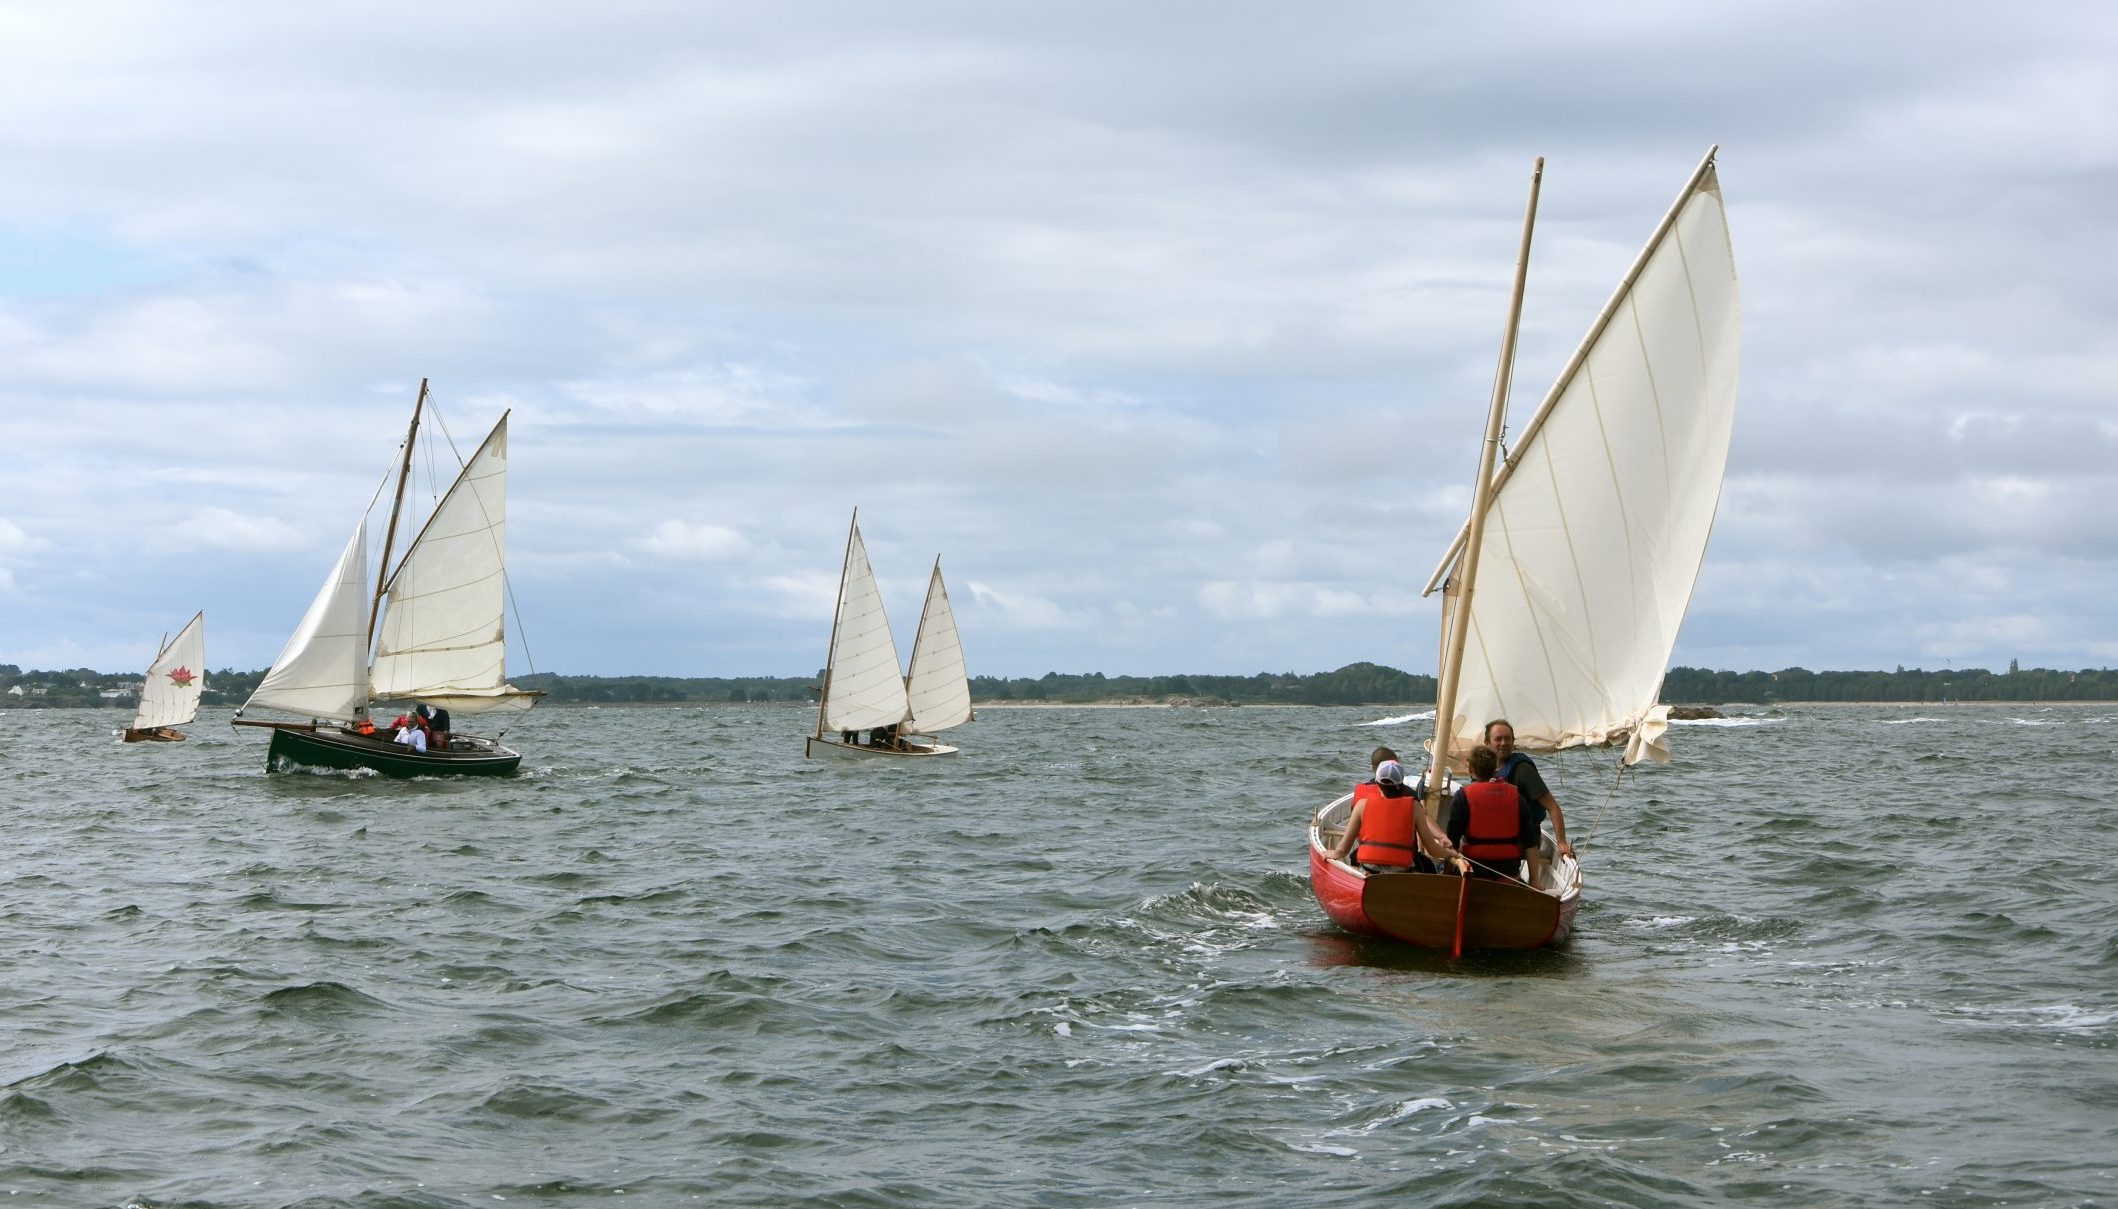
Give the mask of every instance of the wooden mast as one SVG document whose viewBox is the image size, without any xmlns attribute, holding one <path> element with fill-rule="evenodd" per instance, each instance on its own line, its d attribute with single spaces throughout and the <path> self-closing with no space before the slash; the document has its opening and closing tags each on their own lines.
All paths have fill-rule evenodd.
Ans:
<svg viewBox="0 0 2118 1209">
<path fill-rule="evenodd" d="M 1527 268 L 1544 159 L 1536 158 L 1522 232 L 1503 344 L 1493 390 L 1467 530 L 1468 536 L 1458 574 L 1457 599 L 1449 618 L 1436 712 L 1436 730 L 1428 779 L 1427 806 L 1438 825 L 1445 823 L 1443 790 L 1454 727 L 1454 709 L 1474 590 L 1480 545 L 1493 492 L 1493 472 L 1504 422 L 1526 280 Z"/>
<path fill-rule="evenodd" d="M 857 529 L 857 505 L 853 512 L 846 546 L 847 556 L 842 562 L 841 580 L 835 601 L 832 629 L 823 681 L 819 691 L 819 708 L 816 736 L 821 741 L 825 736 L 825 719 L 834 668 L 836 637 L 841 621 L 844 587 L 853 542 Z"/>
<path fill-rule="evenodd" d="M 380 602 L 388 576 L 388 563 L 399 519 L 413 455 L 414 443 L 424 401 L 428 391 L 428 380 L 423 376 L 405 443 L 405 450 L 389 523 L 387 527 L 367 629 L 367 643 L 372 647 L 374 626 L 379 615 Z"/>
</svg>

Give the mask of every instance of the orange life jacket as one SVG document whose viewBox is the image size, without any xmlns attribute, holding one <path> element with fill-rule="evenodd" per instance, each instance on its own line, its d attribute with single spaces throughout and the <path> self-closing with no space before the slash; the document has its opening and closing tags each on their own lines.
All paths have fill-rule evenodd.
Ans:
<svg viewBox="0 0 2118 1209">
<path fill-rule="evenodd" d="M 1385 797 L 1379 784 L 1365 783 L 1355 788 L 1355 803 L 1364 807 L 1355 859 L 1361 863 L 1381 866 L 1412 867 L 1416 850 L 1415 816 L 1419 801 L 1408 793 L 1398 797 Z"/>
<path fill-rule="evenodd" d="M 1469 809 L 1469 819 L 1459 849 L 1466 858 L 1485 863 L 1518 861 L 1524 857 L 1524 847 L 1521 841 L 1520 793 L 1513 785 L 1503 781 L 1489 780 L 1466 784 L 1463 788 Z"/>
</svg>

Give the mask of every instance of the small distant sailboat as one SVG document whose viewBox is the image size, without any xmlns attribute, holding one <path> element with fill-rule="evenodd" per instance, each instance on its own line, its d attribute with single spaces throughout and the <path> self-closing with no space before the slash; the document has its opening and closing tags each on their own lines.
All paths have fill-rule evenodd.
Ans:
<svg viewBox="0 0 2118 1209">
<path fill-rule="evenodd" d="M 1471 514 L 1426 589 L 1444 593 L 1437 722 L 1423 811 L 1442 823 L 1451 783 L 1489 719 L 1508 718 L 1526 752 L 1625 743 L 1623 761 L 1666 760 L 1667 707 L 1657 704 L 1663 678 L 1705 551 L 1723 478 L 1736 401 L 1741 348 L 1737 281 L 1714 150 L 1699 165 L 1503 462 L 1496 468 L 1542 162 L 1532 184 L 1501 361 L 1489 410 Z M 1310 828 L 1311 883 L 1325 913 L 1346 929 L 1446 949 L 1533 948 L 1567 940 L 1583 889 L 1577 861 L 1552 851 L 1542 884 L 1413 872 L 1371 872 L 1331 857 L 1349 821 L 1350 793 L 1315 811 Z"/>
<path fill-rule="evenodd" d="M 805 756 L 929 757 L 957 754 L 958 747 L 913 741 L 973 720 L 969 687 L 961 642 L 936 558 L 908 673 L 902 675 L 889 625 L 858 526 L 857 509 L 849 532 L 838 601 L 820 699 L 816 732 L 805 740 Z M 867 743 L 858 741 L 862 730 L 870 734 Z"/>
<path fill-rule="evenodd" d="M 367 518 L 364 512 L 340 558 L 281 654 L 236 717 L 236 725 L 271 728 L 267 770 L 288 764 L 340 769 L 368 768 L 389 776 L 498 775 L 516 772 L 522 755 L 494 740 L 451 731 L 446 748 L 424 751 L 395 743 L 393 731 L 374 727 L 368 708 L 377 701 L 419 702 L 464 714 L 528 710 L 539 694 L 506 683 L 504 622 L 507 431 L 505 413 L 462 469 L 394 568 L 389 564 L 429 389 L 423 379 L 397 473 L 396 491 L 373 592 L 367 586 Z M 242 716 L 256 707 L 308 718 L 307 722 L 249 720 Z"/>
<path fill-rule="evenodd" d="M 165 639 L 146 673 L 135 717 L 122 733 L 123 742 L 183 742 L 188 736 L 175 728 L 196 718 L 204 685 L 203 612 L 199 612 L 172 639 Z"/>
</svg>

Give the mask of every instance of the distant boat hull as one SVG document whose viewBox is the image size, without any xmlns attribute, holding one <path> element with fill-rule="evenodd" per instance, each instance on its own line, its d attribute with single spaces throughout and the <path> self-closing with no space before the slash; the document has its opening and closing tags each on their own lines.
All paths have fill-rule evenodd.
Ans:
<svg viewBox="0 0 2118 1209">
<path fill-rule="evenodd" d="M 939 744 L 909 744 L 903 748 L 886 748 L 855 744 L 847 744 L 835 739 L 811 736 L 805 739 L 805 758 L 859 759 L 868 757 L 885 758 L 916 758 L 957 755 L 960 748 Z"/>
<path fill-rule="evenodd" d="M 187 736 L 173 727 L 159 726 L 160 727 L 125 728 L 122 735 L 123 741 L 127 743 L 142 742 L 186 742 Z"/>
<path fill-rule="evenodd" d="M 386 776 L 405 778 L 424 776 L 498 776 L 515 774 L 522 755 L 493 741 L 458 735 L 450 751 L 422 753 L 379 736 L 369 736 L 334 728 L 282 724 L 273 726 L 267 757 L 267 771 L 279 771 L 290 766 L 346 770 L 369 769 Z"/>
<path fill-rule="evenodd" d="M 1463 949 L 1529 949 L 1563 944 L 1569 937 L 1581 897 L 1576 864 L 1567 858 L 1555 872 L 1566 889 L 1557 895 L 1515 883 L 1471 878 L 1466 895 L 1463 879 L 1447 874 L 1400 873 L 1368 874 L 1331 859 L 1324 834 L 1329 830 L 1334 845 L 1350 808 L 1349 794 L 1320 809 L 1310 827 L 1311 891 L 1330 919 L 1349 931 L 1445 950 L 1454 947 L 1459 909 L 1463 905 Z"/>
</svg>

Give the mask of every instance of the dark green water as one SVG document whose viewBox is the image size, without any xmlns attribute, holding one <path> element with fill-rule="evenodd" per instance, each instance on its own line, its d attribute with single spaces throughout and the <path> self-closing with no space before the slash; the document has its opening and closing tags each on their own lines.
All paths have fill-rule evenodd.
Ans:
<svg viewBox="0 0 2118 1209">
<path fill-rule="evenodd" d="M 1343 709 L 992 711 L 961 732 L 963 759 L 884 767 L 802 761 L 806 712 L 757 708 L 536 711 L 512 732 L 529 772 L 513 781 L 405 783 L 262 773 L 263 738 L 202 718 L 189 745 L 116 746 L 116 713 L 0 712 L 0 1204 L 145 1207 L 561 1205 L 1342 1205 L 2100 1205 L 2118 1200 L 2118 845 L 2111 832 L 2118 707 L 1799 708 L 1676 731 L 1678 764 L 1634 772 L 1614 797 L 1607 754 L 1544 760 L 1584 849 L 1589 892 L 1569 948 L 1462 960 L 1350 939 L 1329 924 L 1308 894 L 1303 830 L 1309 809 L 1346 785 L 1376 742 L 1413 747 L 1419 730 Z"/>
</svg>

